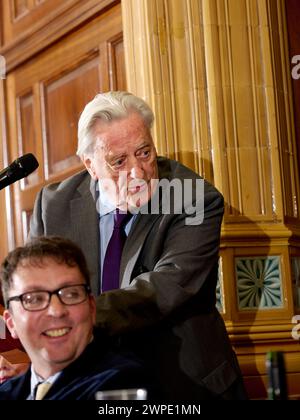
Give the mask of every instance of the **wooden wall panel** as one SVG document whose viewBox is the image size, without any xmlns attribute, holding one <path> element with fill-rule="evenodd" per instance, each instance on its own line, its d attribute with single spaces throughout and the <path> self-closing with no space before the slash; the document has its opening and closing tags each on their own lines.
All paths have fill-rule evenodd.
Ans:
<svg viewBox="0 0 300 420">
<path fill-rule="evenodd" d="M 20 18 L 29 12 L 31 6 L 35 6 L 28 3 L 30 3 L 29 0 L 12 0 L 11 5 L 10 3 L 11 9 L 11 15 L 14 21 L 15 20 L 19 18 Z"/>
<path fill-rule="evenodd" d="M 45 84 L 44 91 L 45 111 L 46 133 L 46 141 L 44 145 L 47 163 L 47 171 L 46 178 L 71 166 L 79 163 L 79 158 L 73 155 L 77 148 L 77 125 L 80 114 L 85 104 L 93 98 L 100 89 L 99 76 L 99 56 L 87 62 L 84 62 L 65 74 L 60 76 L 55 80 Z"/>
<path fill-rule="evenodd" d="M 24 95 L 17 98 L 17 113 L 18 135 L 18 144 L 19 150 L 21 155 L 28 153 L 33 153 L 35 156 L 37 153 L 37 145 L 35 132 L 34 125 L 34 100 L 33 93 L 31 90 L 29 93 Z M 30 175 L 22 181 L 22 186 L 24 187 L 33 185 L 38 183 L 38 172 L 36 171 Z"/>
<path fill-rule="evenodd" d="M 6 80 L 2 81 L 2 72 L 0 76 L 0 168 L 6 166 L 18 156 L 31 152 L 37 157 L 40 166 L 31 176 L 0 192 L 0 230 L 1 234 L 0 255 L 1 260 L 5 257 L 9 249 L 24 242 L 28 235 L 30 219 L 36 194 L 44 184 L 62 179 L 83 168 L 75 155 L 77 140 L 77 121 L 83 107 L 97 92 L 113 89 L 126 89 L 121 11 L 120 0 L 0 0 L 0 59 L 5 59 Z M 15 349 L 4 354 L 12 364 L 24 361 L 25 354 Z M 13 349 L 17 345 L 9 337 L 0 344 L 0 351 Z M 0 295 L 0 314 L 3 309 Z"/>
<path fill-rule="evenodd" d="M 0 47 L 2 47 L 3 43 L 3 18 L 4 20 L 3 13 L 3 5 L 2 0 L 0 0 Z"/>
<path fill-rule="evenodd" d="M 1 235 L 0 252 L 0 260 L 2 261 L 6 255 L 8 250 L 7 221 L 7 209 L 9 202 L 9 200 L 7 204 L 7 199 L 9 199 L 9 191 L 1 190 L 0 193 L 0 231 Z M 3 81 L 0 78 L 0 167 L 1 169 L 7 165 L 7 160 L 5 155 L 6 137 L 6 132 L 5 109 L 5 96 L 3 87 L 4 87 Z M 1 301 L 1 291 L 0 293 L 0 303 Z"/>
<path fill-rule="evenodd" d="M 2 0 L 3 8 L 3 18 L 2 25 L 3 23 L 4 40 L 6 44 L 12 42 L 19 37 L 24 35 L 25 32 L 31 29 L 33 25 L 45 25 L 46 22 L 50 20 L 63 10 L 67 10 L 74 4 L 78 3 L 78 0 L 46 0 L 42 1 L 30 0 Z"/>
<path fill-rule="evenodd" d="M 14 19 L 14 9 L 12 5 L 13 0 L 0 0 L 0 7 L 2 7 L 2 12 L 0 15 L 0 29 L 3 47 L 0 48 L 0 53 L 6 57 L 7 63 L 7 67 L 10 71 L 19 66 L 34 55 L 40 53 L 54 43 L 57 42 L 69 33 L 73 32 L 80 26 L 84 25 L 88 20 L 92 20 L 95 16 L 106 11 L 116 4 L 120 3 L 120 0 L 46 0 L 42 1 L 32 0 L 28 0 L 28 12 L 21 14 L 18 18 Z"/>
<path fill-rule="evenodd" d="M 110 59 L 109 64 L 110 84 L 113 90 L 118 89 L 118 86 L 126 86 L 126 77 L 124 57 L 124 49 L 123 38 L 122 34 L 118 34 L 117 37 L 109 42 L 108 45 L 109 51 L 108 49 Z"/>
<path fill-rule="evenodd" d="M 9 153 L 12 160 L 16 157 L 29 152 L 34 153 L 40 164 L 38 170 L 27 179 L 15 184 L 12 188 L 13 194 L 13 215 L 12 234 L 15 244 L 22 244 L 28 235 L 28 225 L 34 202 L 37 193 L 45 183 L 61 180 L 82 169 L 82 164 L 75 155 L 77 147 L 77 125 L 80 114 L 85 104 L 101 91 L 116 89 L 126 89 L 124 69 L 124 57 L 122 33 L 121 7 L 119 3 L 94 18 L 76 31 L 64 37 L 58 42 L 8 74 L 7 81 L 7 105 L 9 112 L 8 135 Z"/>
</svg>

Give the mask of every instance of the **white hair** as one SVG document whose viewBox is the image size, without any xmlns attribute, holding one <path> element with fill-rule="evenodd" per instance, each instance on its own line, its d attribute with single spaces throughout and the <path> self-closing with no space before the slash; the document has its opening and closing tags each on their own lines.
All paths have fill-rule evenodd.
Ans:
<svg viewBox="0 0 300 420">
<path fill-rule="evenodd" d="M 95 143 L 93 135 L 93 129 L 96 122 L 100 120 L 108 122 L 127 117 L 132 112 L 137 112 L 142 118 L 146 126 L 151 129 L 154 119 L 154 115 L 148 104 L 142 99 L 133 95 L 131 93 L 119 91 L 112 91 L 110 92 L 102 93 L 95 96 L 95 98 L 86 105 L 80 117 L 78 124 L 78 148 L 76 154 L 82 158 L 84 154 L 92 154 L 94 151 Z"/>
</svg>

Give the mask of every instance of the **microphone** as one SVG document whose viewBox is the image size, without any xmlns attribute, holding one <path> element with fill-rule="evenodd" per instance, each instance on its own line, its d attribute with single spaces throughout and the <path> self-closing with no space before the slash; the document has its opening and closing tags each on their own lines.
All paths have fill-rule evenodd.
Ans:
<svg viewBox="0 0 300 420">
<path fill-rule="evenodd" d="M 18 158 L 14 161 L 6 168 L 0 171 L 0 190 L 13 183 L 27 176 L 33 172 L 39 165 L 38 161 L 33 154 L 29 153 Z"/>
</svg>

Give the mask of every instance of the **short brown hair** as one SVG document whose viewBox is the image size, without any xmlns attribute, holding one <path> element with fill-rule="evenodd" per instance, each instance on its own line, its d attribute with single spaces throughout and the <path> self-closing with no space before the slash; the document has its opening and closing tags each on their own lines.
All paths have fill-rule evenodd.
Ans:
<svg viewBox="0 0 300 420">
<path fill-rule="evenodd" d="M 7 307 L 8 294 L 12 284 L 12 277 L 17 268 L 26 260 L 30 264 L 40 266 L 45 258 L 50 258 L 59 263 L 72 267 L 78 267 L 86 282 L 86 284 L 90 285 L 90 277 L 85 258 L 80 248 L 70 240 L 64 238 L 52 236 L 46 237 L 41 236 L 34 239 L 22 247 L 18 247 L 9 253 L 2 263 L 0 269 L 0 277 L 2 293 L 5 307 Z"/>
</svg>

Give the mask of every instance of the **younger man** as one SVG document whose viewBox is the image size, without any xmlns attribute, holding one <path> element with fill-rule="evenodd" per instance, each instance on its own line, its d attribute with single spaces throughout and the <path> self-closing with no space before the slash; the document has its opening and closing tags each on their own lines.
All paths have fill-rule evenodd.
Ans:
<svg viewBox="0 0 300 420">
<path fill-rule="evenodd" d="M 70 241 L 56 237 L 41 237 L 22 247 L 17 248 L 9 254 L 2 264 L 0 274 L 3 296 L 6 308 L 3 317 L 12 336 L 20 339 L 32 363 L 30 368 L 24 375 L 12 378 L 0 386 L 0 400 L 30 400 L 34 399 L 65 400 L 95 400 L 95 393 L 100 390 L 145 387 L 146 383 L 145 373 L 137 361 L 112 353 L 108 347 L 109 343 L 107 338 L 93 332 L 96 311 L 95 300 L 90 291 L 89 276 L 85 260 L 81 250 Z M 44 395 L 39 391 L 43 388 Z M 41 388 L 40 383 L 44 384 Z"/>
</svg>

